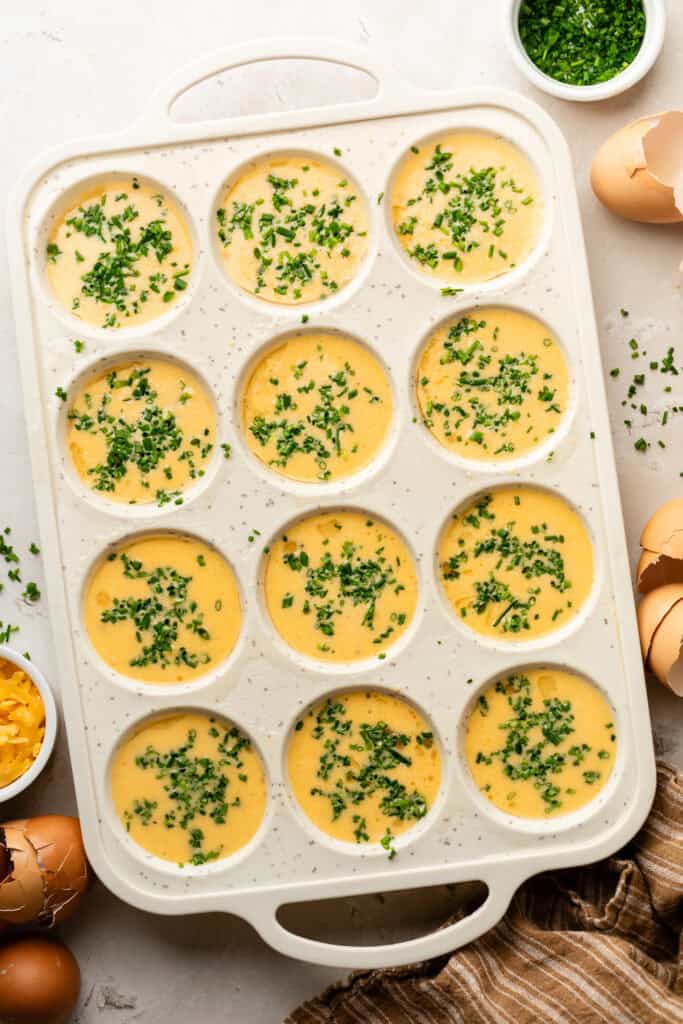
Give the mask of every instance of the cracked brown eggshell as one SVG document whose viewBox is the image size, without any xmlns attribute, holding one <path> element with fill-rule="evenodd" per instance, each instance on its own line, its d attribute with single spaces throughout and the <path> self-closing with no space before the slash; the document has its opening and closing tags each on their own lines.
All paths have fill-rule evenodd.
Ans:
<svg viewBox="0 0 683 1024">
<path fill-rule="evenodd" d="M 637 609 L 638 624 L 642 654 L 646 667 L 650 669 L 658 680 L 679 696 L 683 696 L 683 664 L 681 658 L 681 647 L 683 640 L 683 584 L 675 583 L 659 587 L 647 593 L 640 602 Z"/>
<path fill-rule="evenodd" d="M 665 584 L 676 583 L 683 583 L 683 497 L 668 501 L 656 511 L 643 529 L 640 540 L 642 551 L 636 574 L 638 588 L 642 594 Z"/>
<path fill-rule="evenodd" d="M 650 551 L 642 550 L 636 572 L 637 585 L 640 592 L 644 594 L 652 590 L 670 583 L 683 583 L 683 559 L 675 559 L 668 556 Z"/>
<path fill-rule="evenodd" d="M 591 182 L 595 195 L 611 211 L 625 218 L 646 223 L 674 223 L 683 221 L 683 111 L 667 111 L 639 119 L 625 126 L 607 139 L 594 158 L 591 170 Z"/>
<path fill-rule="evenodd" d="M 678 601 L 670 610 L 658 627 L 653 637 L 650 649 L 649 666 L 656 678 L 678 696 L 683 696 L 683 660 L 682 656 L 683 636 L 683 601 Z"/>
<path fill-rule="evenodd" d="M 26 925 L 37 921 L 43 908 L 45 894 L 42 878 L 34 848 L 22 830 L 7 826 L 0 827 L 0 840 L 3 844 L 9 857 L 8 872 L 0 883 L 0 922 L 13 925 Z"/>
<path fill-rule="evenodd" d="M 0 883 L 0 922 L 19 924 L 38 924 L 45 927 L 50 927 L 67 919 L 75 911 L 88 884 L 88 869 L 78 820 L 68 816 L 48 815 L 8 822 L 2 828 L 10 861 L 9 872 Z"/>
</svg>

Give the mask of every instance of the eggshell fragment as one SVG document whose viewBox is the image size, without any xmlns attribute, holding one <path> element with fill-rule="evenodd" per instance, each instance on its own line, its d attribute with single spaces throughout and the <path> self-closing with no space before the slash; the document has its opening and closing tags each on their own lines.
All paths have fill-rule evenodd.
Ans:
<svg viewBox="0 0 683 1024">
<path fill-rule="evenodd" d="M 66 1024 L 71 1020 L 80 992 L 80 971 L 74 956 L 64 944 L 42 938 L 26 937 L 0 946 L 0 1021 L 4 1024 Z"/>
<path fill-rule="evenodd" d="M 670 111 L 639 119 L 625 126 L 607 139 L 594 158 L 591 170 L 591 183 L 596 197 L 612 212 L 631 220 L 649 223 L 674 223 L 683 221 L 683 111 Z"/>
<path fill-rule="evenodd" d="M 683 498 L 676 498 L 666 503 L 657 510 L 646 525 L 641 535 L 640 542 L 643 549 L 636 573 L 638 587 L 642 594 L 665 584 L 683 582 Z"/>
<path fill-rule="evenodd" d="M 661 623 L 676 604 L 683 599 L 683 584 L 670 584 L 651 591 L 639 602 L 637 609 L 638 624 L 642 656 L 646 663 L 649 658 L 654 636 Z"/>
<path fill-rule="evenodd" d="M 671 558 L 667 556 L 644 550 L 641 554 L 636 573 L 637 586 L 640 592 L 644 594 L 656 588 L 672 583 L 683 583 L 683 560 Z"/>
<path fill-rule="evenodd" d="M 88 883 L 88 870 L 78 821 L 74 818 L 57 815 L 45 816 L 8 822 L 0 830 L 0 841 L 10 860 L 0 880 L 0 921 L 9 924 L 33 924 L 49 927 L 68 918 L 75 910 Z"/>
<path fill-rule="evenodd" d="M 683 210 L 683 111 L 670 111 L 660 116 L 658 123 L 643 137 L 643 150 L 648 172 L 653 178 L 672 190 L 674 203 L 678 214 Z"/>
<path fill-rule="evenodd" d="M 10 827 L 3 827 L 0 831 L 0 837 L 9 854 L 9 873 L 0 883 L 0 921 L 9 924 L 19 925 L 32 923 L 37 920 L 43 908 L 44 898 L 43 881 L 34 848 L 22 830 Z"/>
<path fill-rule="evenodd" d="M 651 643 L 649 659 L 649 666 L 656 677 L 660 682 L 667 686 L 678 696 L 683 696 L 683 660 L 682 655 L 683 633 L 683 601 L 678 601 L 666 615 L 655 632 Z"/>
<path fill-rule="evenodd" d="M 667 502 L 656 511 L 643 529 L 640 540 L 641 547 L 650 551 L 664 554 L 673 558 L 683 559 L 683 496 Z"/>
<path fill-rule="evenodd" d="M 43 884 L 44 895 L 43 904 L 37 923 L 49 927 L 65 920 L 75 911 L 88 884 L 88 870 L 79 823 L 76 818 L 58 815 L 49 815 L 9 822 L 8 826 L 22 831 L 34 849 Z"/>
</svg>

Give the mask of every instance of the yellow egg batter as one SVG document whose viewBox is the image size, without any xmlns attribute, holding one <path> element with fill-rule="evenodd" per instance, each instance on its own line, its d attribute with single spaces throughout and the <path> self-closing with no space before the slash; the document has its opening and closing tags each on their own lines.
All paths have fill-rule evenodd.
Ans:
<svg viewBox="0 0 683 1024">
<path fill-rule="evenodd" d="M 46 268 L 49 285 L 59 303 L 74 316 L 89 325 L 111 328 L 134 326 L 148 322 L 168 312 L 188 285 L 193 259 L 193 248 L 190 232 L 177 204 L 154 184 L 132 177 L 106 179 L 84 191 L 75 203 L 58 218 L 50 234 L 46 249 Z"/>
<path fill-rule="evenodd" d="M 263 582 L 266 605 L 273 624 L 287 644 L 304 655 L 325 661 L 340 662 L 385 656 L 385 652 L 408 627 L 415 610 L 417 599 L 417 578 L 412 559 L 404 543 L 388 526 L 364 513 L 352 511 L 337 511 L 310 515 L 291 526 L 271 547 L 266 562 Z"/>
<path fill-rule="evenodd" d="M 505 273 L 525 260 L 537 242 L 542 216 L 540 187 L 535 173 L 526 157 L 513 145 L 501 137 L 481 131 L 462 130 L 412 147 L 398 168 L 391 194 L 391 217 L 398 241 L 414 265 L 423 272 L 453 285 L 462 285 L 483 282 Z"/>
<path fill-rule="evenodd" d="M 87 584 L 83 604 L 84 623 L 94 648 L 108 665 L 125 676 L 150 683 L 171 684 L 186 682 L 216 668 L 232 651 L 239 635 L 242 615 L 238 587 L 233 571 L 216 550 L 195 538 L 169 533 L 125 541 L 96 566 Z"/>
<path fill-rule="evenodd" d="M 356 184 L 335 165 L 322 159 L 300 154 L 280 154 L 255 160 L 237 179 L 229 183 L 217 212 L 218 243 L 225 271 L 234 282 L 246 291 L 272 303 L 295 304 L 316 301 L 330 296 L 349 283 L 367 253 L 368 218 L 364 200 Z"/>
<path fill-rule="evenodd" d="M 446 597 L 464 624 L 480 634 L 505 640 L 530 640 L 562 627 L 576 615 L 589 595 L 594 577 L 594 565 L 591 541 L 579 515 L 562 499 L 539 488 L 506 486 L 482 495 L 468 507 L 454 515 L 443 534 L 439 551 L 440 572 Z"/>
<path fill-rule="evenodd" d="M 200 865 L 227 857 L 246 845 L 258 830 L 264 815 L 267 796 L 263 766 L 249 739 L 232 723 L 197 712 L 183 712 L 160 718 L 144 726 L 123 741 L 114 756 L 111 772 L 111 790 L 115 810 L 132 839 L 152 855 L 182 865 Z"/>
<path fill-rule="evenodd" d="M 317 828 L 339 840 L 360 843 L 381 843 L 393 857 L 392 838 L 408 830 L 427 814 L 438 794 L 441 777 L 441 761 L 438 745 L 427 723 L 411 704 L 385 693 L 376 691 L 355 691 L 332 696 L 308 711 L 296 725 L 288 750 L 288 776 L 293 793 L 304 812 Z"/>
<path fill-rule="evenodd" d="M 242 399 L 242 422 L 249 448 L 261 461 L 283 476 L 300 481 L 327 481 L 346 477 L 366 465 L 378 451 L 387 434 L 392 414 L 391 389 L 385 372 L 375 357 L 362 345 L 342 335 L 318 332 L 290 338 L 268 352 L 255 368 L 246 385 Z"/>
<path fill-rule="evenodd" d="M 553 667 L 540 667 L 521 671 L 500 679 L 479 697 L 467 721 L 465 747 L 469 768 L 476 785 L 495 806 L 512 815 L 527 818 L 537 818 L 567 814 L 591 801 L 609 780 L 616 759 L 617 747 L 613 710 L 601 693 L 581 676 Z"/>
<path fill-rule="evenodd" d="M 420 358 L 416 378 L 417 397 L 424 423 L 442 446 L 467 458 L 479 460 L 507 460 L 517 458 L 545 441 L 556 429 L 567 407 L 568 395 L 568 371 L 561 348 L 542 323 L 530 316 L 512 309 L 485 307 L 472 310 L 441 327 L 431 336 Z"/>
<path fill-rule="evenodd" d="M 97 375 L 80 388 L 67 412 L 67 446 L 76 472 L 90 488 L 113 501 L 135 504 L 155 502 L 159 505 L 182 503 L 182 492 L 204 475 L 206 465 L 215 443 L 216 417 L 210 398 L 194 374 L 168 360 L 153 358 L 116 365 Z"/>
</svg>

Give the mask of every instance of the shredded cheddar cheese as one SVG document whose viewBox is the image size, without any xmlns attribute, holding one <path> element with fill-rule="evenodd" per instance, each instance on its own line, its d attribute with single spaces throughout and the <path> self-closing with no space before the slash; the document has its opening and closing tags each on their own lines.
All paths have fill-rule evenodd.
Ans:
<svg viewBox="0 0 683 1024">
<path fill-rule="evenodd" d="M 45 708 L 39 691 L 30 677 L 23 671 L 5 659 L 0 658 L 0 787 L 7 786 L 25 773 L 37 757 L 43 741 L 45 730 Z"/>
</svg>

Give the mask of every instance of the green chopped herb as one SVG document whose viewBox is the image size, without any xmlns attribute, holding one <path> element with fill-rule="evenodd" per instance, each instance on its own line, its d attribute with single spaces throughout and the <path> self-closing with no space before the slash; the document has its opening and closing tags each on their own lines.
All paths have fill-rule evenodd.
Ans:
<svg viewBox="0 0 683 1024">
<path fill-rule="evenodd" d="M 21 596 L 28 602 L 33 603 L 39 602 L 42 593 L 35 582 L 28 582 Z"/>
<path fill-rule="evenodd" d="M 189 265 L 182 266 L 172 260 L 175 249 L 173 234 L 168 224 L 166 208 L 161 208 L 157 217 L 143 223 L 138 207 L 129 201 L 125 192 L 113 197 L 106 194 L 81 206 L 65 221 L 69 236 L 80 235 L 87 239 L 96 239 L 98 243 L 97 256 L 88 259 L 76 249 L 76 261 L 82 265 L 79 294 L 73 296 L 73 308 L 77 311 L 83 298 L 89 298 L 103 307 L 102 327 L 119 328 L 124 320 L 140 313 L 152 293 L 162 296 L 163 302 L 169 302 L 188 287 Z M 141 260 L 153 259 L 152 269 L 141 270 Z M 48 258 L 55 262 L 59 252 L 51 253 L 48 245 Z"/>
<path fill-rule="evenodd" d="M 343 818 L 352 821 L 354 839 L 359 843 L 378 841 L 392 860 L 396 856 L 390 822 L 408 822 L 421 820 L 429 810 L 425 795 L 401 781 L 398 773 L 412 765 L 418 736 L 396 731 L 384 721 L 370 722 L 350 717 L 346 697 L 329 698 L 297 727 L 297 731 L 305 730 L 316 743 L 319 751 L 315 782 L 309 793 L 329 803 L 331 823 Z M 363 811 L 366 801 L 373 800 L 378 803 L 378 810 L 387 821 L 384 834 L 376 839 L 371 838 Z"/>
<path fill-rule="evenodd" d="M 173 409 L 160 405 L 150 366 L 135 366 L 124 371 L 115 367 L 106 375 L 104 391 L 96 403 L 87 391 L 69 411 L 68 417 L 75 431 L 98 437 L 103 442 L 106 455 L 102 461 L 88 468 L 87 474 L 95 491 L 111 494 L 116 492 L 119 482 L 134 474 L 145 488 L 149 487 L 149 474 L 162 469 L 167 480 L 172 480 L 172 471 L 167 461 L 172 457 L 185 467 L 190 480 L 198 480 L 204 473 L 203 465 L 213 450 L 208 426 L 197 436 L 188 437 L 182 429 Z M 162 506 L 172 501 L 183 502 L 179 491 L 159 488 L 156 493 L 157 503 Z M 185 405 L 192 399 L 180 381 L 180 404 Z M 114 413 L 111 406 L 115 397 L 119 402 L 119 411 Z"/>
<path fill-rule="evenodd" d="M 244 753 L 250 750 L 250 741 L 234 726 L 224 726 L 219 729 L 215 724 L 207 727 L 207 735 L 216 740 L 214 756 L 200 756 L 195 752 L 198 738 L 197 728 L 189 729 L 185 740 L 180 746 L 163 751 L 150 744 L 135 759 L 136 766 L 143 772 L 149 772 L 162 783 L 170 809 L 161 814 L 158 801 L 146 799 L 134 799 L 122 815 L 128 831 L 135 820 L 144 828 L 161 821 L 168 830 L 179 829 L 187 833 L 189 863 L 196 866 L 215 860 L 221 855 L 222 846 L 206 849 L 204 832 L 200 824 L 208 819 L 219 826 L 230 822 L 231 814 L 241 806 L 240 795 L 232 796 L 236 781 L 246 782 L 248 777 L 244 771 Z"/>
<path fill-rule="evenodd" d="M 149 571 L 139 559 L 131 559 L 125 551 L 111 555 L 111 560 L 120 560 L 124 577 L 137 581 L 143 581 L 147 589 L 147 596 L 114 597 L 109 605 L 100 612 L 100 622 L 112 625 L 128 621 L 135 626 L 138 651 L 128 662 L 131 667 L 144 667 L 155 665 L 165 670 L 173 666 L 186 666 L 192 668 L 208 664 L 211 659 L 203 645 L 212 637 L 204 624 L 204 612 L 189 593 L 192 576 L 184 576 L 172 566 L 163 564 Z M 193 637 L 197 647 L 190 649 L 180 638 L 180 626 Z"/>
<path fill-rule="evenodd" d="M 612 79 L 632 64 L 641 47 L 645 33 L 646 17 L 642 0 L 612 0 L 607 4 L 601 0 L 523 0 L 519 10 L 518 23 L 520 39 L 531 61 L 544 73 L 555 80 L 576 86 L 589 86 Z"/>
</svg>

